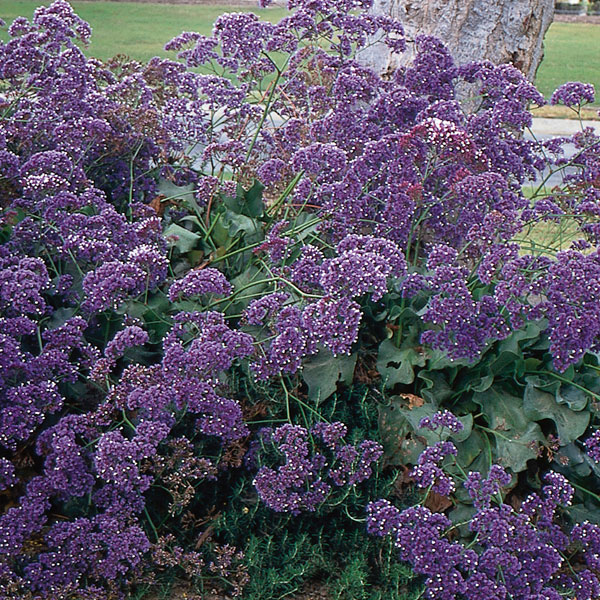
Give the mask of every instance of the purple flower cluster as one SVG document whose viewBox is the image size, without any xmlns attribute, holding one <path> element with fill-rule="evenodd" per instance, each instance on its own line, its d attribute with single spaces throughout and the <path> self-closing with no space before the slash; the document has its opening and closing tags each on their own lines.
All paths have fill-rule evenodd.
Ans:
<svg viewBox="0 0 600 600">
<path fill-rule="evenodd" d="M 569 538 L 557 523 L 560 508 L 570 505 L 573 489 L 562 475 L 551 472 L 546 475 L 542 494 L 532 494 L 523 502 L 518 511 L 503 503 L 499 494 L 510 482 L 510 476 L 499 466 L 493 465 L 484 480 L 479 472 L 469 474 L 465 486 L 475 505 L 476 513 L 468 525 L 475 536 L 477 552 L 448 536 L 454 528 L 446 515 L 433 512 L 424 506 L 416 506 L 400 511 L 387 500 L 373 502 L 367 506 L 367 531 L 372 535 L 392 537 L 402 560 L 409 563 L 416 573 L 425 576 L 424 597 L 453 600 L 457 598 L 480 599 L 484 595 L 497 599 L 509 597 L 522 599 L 543 598 L 557 600 L 572 591 L 577 599 L 592 598 L 589 594 L 598 589 L 599 581 L 595 573 L 594 550 L 598 537 L 598 526 L 585 523 L 573 527 Z M 563 569 L 567 548 L 577 551 L 583 550 L 588 569 L 566 575 Z"/>
<path fill-rule="evenodd" d="M 455 491 L 454 482 L 451 477 L 447 476 L 440 465 L 445 458 L 449 456 L 457 456 L 457 451 L 456 446 L 451 442 L 439 442 L 429 447 L 419 456 L 416 467 L 411 470 L 410 474 L 418 487 L 431 490 L 443 496 L 448 496 Z"/>
<path fill-rule="evenodd" d="M 562 85 L 554 91 L 550 100 L 551 105 L 561 104 L 561 103 L 569 107 L 572 107 L 587 103 L 594 103 L 595 97 L 594 85 L 578 82 L 569 82 Z"/>
<path fill-rule="evenodd" d="M 372 7 L 370 0 L 289 0 L 290 14 L 276 25 L 249 14 L 223 14 L 209 37 L 186 31 L 166 45 L 186 63 L 155 58 L 145 65 L 116 58 L 106 63 L 86 58 L 79 45 L 89 43 L 90 29 L 65 0 L 58 0 L 36 10 L 33 19 L 16 18 L 0 48 L 0 230 L 0 493 L 9 499 L 0 516 L 0 596 L 117 599 L 154 566 L 182 566 L 190 576 L 226 576 L 241 557 L 231 545 L 220 547 L 212 561 L 171 533 L 193 516 L 202 482 L 212 481 L 241 460 L 249 434 L 239 381 L 250 369 L 258 379 L 301 374 L 305 359 L 318 353 L 348 354 L 357 348 L 364 305 L 371 302 L 367 315 L 394 313 L 384 304 L 417 296 L 426 330 L 420 342 L 445 350 L 451 358 L 474 357 L 492 340 L 502 339 L 529 320 L 546 319 L 554 367 L 563 370 L 597 348 L 600 335 L 600 254 L 591 247 L 600 239 L 600 144 L 591 130 L 574 135 L 575 165 L 564 177 L 564 191 L 529 203 L 520 186 L 545 166 L 541 146 L 522 137 L 532 120 L 527 106 L 544 100 L 514 67 L 479 63 L 456 67 L 440 40 L 418 35 L 414 62 L 383 79 L 356 58 L 356 51 L 378 40 L 397 52 L 404 49 L 402 26 L 392 19 L 358 11 Z M 530 495 L 516 511 L 501 500 L 511 477 L 497 465 L 486 474 L 470 473 L 463 485 L 477 512 L 470 524 L 477 552 L 449 539 L 450 519 L 421 505 L 400 512 L 384 499 L 368 506 L 368 531 L 392 536 L 401 554 L 426 581 L 428 598 L 558 598 L 558 589 L 581 600 L 598 595 L 599 527 L 584 521 L 567 536 L 557 525 L 560 508 L 568 505 L 574 492 L 562 476 L 551 472 L 541 493 Z M 375 441 L 345 442 L 346 425 L 320 422 L 310 430 L 290 423 L 257 437 L 250 453 L 259 466 L 254 482 L 262 502 L 277 512 L 311 512 L 371 477 L 383 450 Z M 449 497 L 457 485 L 444 468 L 458 452 L 446 437 L 462 430 L 462 423 L 446 410 L 422 420 L 421 427 L 439 432 L 441 441 L 424 451 L 411 473 L 418 486 Z M 554 221 L 571 214 L 582 236 L 570 250 L 547 256 L 526 255 L 513 240 L 529 222 Z M 191 237 L 202 228 L 203 268 L 181 242 L 171 254 L 162 228 L 183 218 Z M 558 89 L 551 102 L 575 106 L 595 100 L 592 86 L 572 82 Z M 461 81 L 469 83 L 481 99 L 476 111 L 464 112 L 455 91 Z M 550 168 L 566 168 L 559 141 L 548 143 Z M 563 572 L 565 552 L 581 557 L 577 578 Z M 162 184 L 194 187 L 177 198 L 164 198 Z M 584 442 L 591 459 L 599 459 L 597 434 Z M 210 296 L 233 296 L 221 313 Z M 257 219 L 252 194 L 261 189 L 265 185 Z"/>
<path fill-rule="evenodd" d="M 447 410 L 435 412 L 431 417 L 424 417 L 419 423 L 419 427 L 428 429 L 432 431 L 447 429 L 450 432 L 457 433 L 463 430 L 464 426 L 454 414 Z"/>
<path fill-rule="evenodd" d="M 372 300 L 380 300 L 388 291 L 388 281 L 404 276 L 407 268 L 405 258 L 396 244 L 389 240 L 353 234 L 348 236 L 337 245 L 335 257 L 326 258 L 321 250 L 311 245 L 302 245 L 296 259 L 285 260 L 283 254 L 271 255 L 271 259 L 276 263 L 275 271 L 281 274 L 280 287 L 289 291 L 276 291 L 251 301 L 243 316 L 245 323 L 266 326 L 269 343 L 261 346 L 262 355 L 253 367 L 258 377 L 264 379 L 281 372 L 294 373 L 299 369 L 304 358 L 317 352 L 320 347 L 328 348 L 334 355 L 348 353 L 357 338 L 362 315 L 357 300 L 368 293 Z M 291 239 L 279 237 L 287 248 Z"/>
<path fill-rule="evenodd" d="M 187 298 L 200 296 L 206 294 L 229 295 L 232 290 L 231 286 L 223 274 L 215 268 L 207 268 L 200 270 L 193 270 L 187 273 L 183 278 L 172 283 L 169 289 L 169 298 L 173 303 L 182 296 Z"/>
<path fill-rule="evenodd" d="M 296 425 L 284 425 L 271 432 L 263 433 L 263 444 L 271 443 L 283 457 L 286 462 L 275 469 L 267 466 L 261 466 L 256 475 L 254 481 L 259 497 L 268 507 L 277 512 L 289 512 L 295 515 L 305 511 L 313 512 L 324 503 L 332 492 L 332 484 L 338 487 L 355 485 L 369 478 L 372 474 L 374 463 L 384 454 L 380 444 L 366 439 L 357 446 L 343 443 L 343 437 L 347 435 L 347 428 L 342 422 L 333 423 L 317 423 L 309 432 L 306 428 Z M 310 434 L 324 446 L 321 453 L 316 448 L 311 451 L 309 439 Z M 253 457 L 253 462 L 260 460 L 260 454 Z"/>
</svg>

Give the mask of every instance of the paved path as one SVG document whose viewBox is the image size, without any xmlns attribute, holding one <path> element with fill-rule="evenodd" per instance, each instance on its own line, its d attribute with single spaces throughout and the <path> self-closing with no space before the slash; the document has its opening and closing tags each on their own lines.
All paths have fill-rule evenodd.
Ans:
<svg viewBox="0 0 600 600">
<path fill-rule="evenodd" d="M 533 118 L 532 134 L 526 133 L 525 137 L 528 139 L 536 139 L 542 141 L 550 139 L 555 137 L 570 136 L 582 130 L 582 127 L 591 127 L 595 129 L 597 134 L 600 134 L 600 121 L 590 121 L 586 120 L 582 121 L 565 119 L 541 118 Z M 549 177 L 547 181 L 547 186 L 551 188 L 562 183 L 562 175 L 570 170 L 567 168 L 562 172 L 556 173 Z M 575 155 L 575 147 L 571 144 L 564 145 L 566 158 Z"/>
</svg>

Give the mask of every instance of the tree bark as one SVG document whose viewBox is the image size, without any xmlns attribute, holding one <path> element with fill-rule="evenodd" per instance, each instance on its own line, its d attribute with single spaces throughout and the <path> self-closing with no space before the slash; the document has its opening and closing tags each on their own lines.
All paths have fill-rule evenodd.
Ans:
<svg viewBox="0 0 600 600">
<path fill-rule="evenodd" d="M 496 64 L 511 63 L 520 70 L 532 81 L 543 56 L 543 38 L 553 19 L 555 0 L 375 0 L 372 11 L 377 14 L 391 15 L 403 23 L 407 41 L 413 40 L 419 34 L 433 35 L 441 39 L 447 46 L 457 64 L 487 59 Z M 362 60 L 383 74 L 411 61 L 413 44 L 409 43 L 407 51 L 404 55 L 393 55 L 381 44 L 376 44 L 363 51 Z"/>
</svg>

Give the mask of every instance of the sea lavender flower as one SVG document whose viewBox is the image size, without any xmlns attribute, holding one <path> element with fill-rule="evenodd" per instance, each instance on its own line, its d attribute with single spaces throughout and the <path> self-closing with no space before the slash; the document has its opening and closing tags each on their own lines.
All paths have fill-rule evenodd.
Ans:
<svg viewBox="0 0 600 600">
<path fill-rule="evenodd" d="M 293 425 L 284 425 L 274 430 L 261 433 L 261 444 L 271 442 L 285 458 L 285 464 L 275 470 L 270 467 L 262 466 L 255 477 L 254 483 L 262 501 L 275 511 L 297 514 L 303 511 L 313 512 L 326 500 L 332 489 L 332 484 L 337 487 L 354 486 L 372 476 L 373 464 L 382 456 L 383 450 L 379 443 L 366 439 L 356 447 L 348 444 L 342 446 L 341 439 L 347 432 L 346 426 L 338 421 L 333 423 L 317 423 L 310 432 L 325 445 L 324 453 L 320 452 L 318 446 L 311 451 L 308 439 L 309 431 L 302 427 Z M 253 462 L 261 452 L 256 444 L 252 449 Z"/>
<path fill-rule="evenodd" d="M 508 486 L 511 481 L 511 477 L 500 465 L 491 465 L 487 477 L 483 480 L 480 472 L 469 472 L 465 481 L 464 486 L 477 508 L 489 508 L 492 498 L 501 492 L 502 488 Z"/>
<path fill-rule="evenodd" d="M 196 269 L 189 272 L 181 279 L 173 282 L 169 289 L 169 298 L 173 303 L 181 297 L 195 297 L 207 294 L 227 295 L 231 293 L 232 289 L 231 285 L 222 273 L 216 269 L 212 268 L 206 268 L 200 270 Z"/>
<path fill-rule="evenodd" d="M 561 103 L 569 107 L 572 107 L 586 103 L 594 103 L 595 97 L 594 85 L 588 83 L 574 82 L 568 82 L 558 87 L 553 93 L 550 100 L 550 104 L 555 105 Z"/>
<path fill-rule="evenodd" d="M 457 456 L 457 451 L 456 446 L 450 442 L 439 442 L 425 449 L 418 458 L 417 464 L 410 473 L 411 476 L 415 481 L 418 487 L 431 490 L 443 496 L 449 496 L 455 489 L 455 485 L 453 479 L 444 472 L 440 465 L 446 456 Z"/>
<path fill-rule="evenodd" d="M 430 417 L 424 417 L 419 423 L 419 427 L 428 429 L 432 431 L 435 431 L 439 429 L 447 429 L 453 433 L 457 433 L 463 430 L 464 426 L 457 417 L 447 410 L 439 411 Z"/>
<path fill-rule="evenodd" d="M 597 430 L 585 440 L 584 444 L 587 451 L 588 456 L 596 462 L 600 462 L 600 430 Z"/>
</svg>

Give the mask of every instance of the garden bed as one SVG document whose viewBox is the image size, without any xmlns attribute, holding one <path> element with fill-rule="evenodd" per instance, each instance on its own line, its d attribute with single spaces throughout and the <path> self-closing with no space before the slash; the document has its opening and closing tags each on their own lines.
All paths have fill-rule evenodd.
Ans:
<svg viewBox="0 0 600 600">
<path fill-rule="evenodd" d="M 375 35 L 396 53 L 405 50 L 401 24 L 388 18 L 359 15 L 356 2 L 298 0 L 295 13 L 274 24 L 252 13 L 219 15 L 210 36 L 184 31 L 166 45 L 174 59 L 131 60 L 121 55 L 104 62 L 85 56 L 92 31 L 65 0 L 58 1 L 14 21 L 0 47 L 0 192 L 0 498 L 0 596 L 13 600 L 146 600 L 167 595 L 192 598 L 417 600 L 423 597 L 472 600 L 497 593 L 514 599 L 585 600 L 600 595 L 600 414 L 600 225 L 600 140 L 592 128 L 551 140 L 526 140 L 531 104 L 544 104 L 543 96 L 513 66 L 479 63 L 457 68 L 440 39 L 417 37 L 414 62 L 386 79 L 357 62 L 355 53 Z M 573 81 L 557 88 L 549 103 L 579 111 L 595 102 L 593 85 Z M 462 80 L 478 91 L 477 111 L 464 112 L 455 90 Z"/>
</svg>

